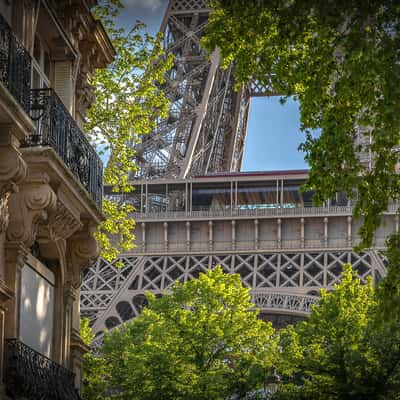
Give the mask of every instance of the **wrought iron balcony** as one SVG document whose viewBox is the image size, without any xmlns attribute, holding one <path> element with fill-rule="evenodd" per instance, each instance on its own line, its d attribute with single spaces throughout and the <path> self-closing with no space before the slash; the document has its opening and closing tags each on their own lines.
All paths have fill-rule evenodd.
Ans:
<svg viewBox="0 0 400 400">
<path fill-rule="evenodd" d="M 31 71 L 32 67 L 31 56 L 19 42 L 5 19 L 0 15 L 0 81 L 8 90 L 36 123 L 37 127 L 36 132 L 27 139 L 24 146 L 48 146 L 52 147 L 83 186 L 97 205 L 101 208 L 102 196 L 102 163 L 98 155 L 67 110 L 59 98 L 52 89 L 38 89 L 31 90 Z"/>
<path fill-rule="evenodd" d="M 99 207 L 101 206 L 103 188 L 102 181 L 102 173 L 103 169 L 101 159 L 80 129 L 62 102 L 53 89 L 33 89 L 31 92 L 31 98 L 30 115 L 32 119 L 36 124 L 36 130 L 23 145 L 27 147 L 38 146 L 51 146 L 66 165 L 80 182 Z"/>
<path fill-rule="evenodd" d="M 29 112 L 30 104 L 31 72 L 31 58 L 29 54 L 26 50 L 20 43 L 12 31 L 6 20 L 0 15 L 0 81 L 9 91 L 27 113 Z"/>
<path fill-rule="evenodd" d="M 10 339 L 6 341 L 5 356 L 5 381 L 7 394 L 14 398 L 23 398 L 27 400 L 80 400 L 80 396 L 74 386 L 74 379 L 75 375 L 69 370 L 63 367 L 16 339 Z"/>
</svg>

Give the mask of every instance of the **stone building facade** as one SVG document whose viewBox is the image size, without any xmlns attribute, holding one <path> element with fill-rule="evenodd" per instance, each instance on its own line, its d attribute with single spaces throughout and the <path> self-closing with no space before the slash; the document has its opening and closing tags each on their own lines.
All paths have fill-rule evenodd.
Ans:
<svg viewBox="0 0 400 400">
<path fill-rule="evenodd" d="M 93 103 L 93 91 L 88 81 L 95 68 L 104 67 L 113 60 L 114 52 L 113 47 L 100 22 L 95 19 L 91 11 L 95 0 L 0 0 L 0 378 L 0 398 L 49 399 L 79 399 L 82 371 L 82 357 L 86 349 L 79 336 L 79 294 L 82 269 L 98 257 L 98 245 L 91 235 L 103 217 L 101 210 L 102 188 L 102 163 L 81 129 L 87 108 Z"/>
</svg>

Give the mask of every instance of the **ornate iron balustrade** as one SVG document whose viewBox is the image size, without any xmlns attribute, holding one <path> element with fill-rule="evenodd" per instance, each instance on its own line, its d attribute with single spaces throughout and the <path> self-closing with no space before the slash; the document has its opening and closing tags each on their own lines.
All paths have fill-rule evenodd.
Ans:
<svg viewBox="0 0 400 400">
<path fill-rule="evenodd" d="M 80 396 L 74 386 L 74 373 L 58 364 L 16 339 L 6 340 L 5 377 L 6 391 L 13 398 L 23 398 L 29 400 L 80 400 Z"/>
<path fill-rule="evenodd" d="M 0 81 L 9 91 L 27 113 L 29 112 L 30 106 L 31 71 L 31 57 L 27 51 L 18 40 L 12 31 L 6 20 L 0 15 Z"/>
<path fill-rule="evenodd" d="M 31 100 L 30 115 L 32 119 L 36 124 L 36 132 L 28 138 L 24 145 L 27 146 L 48 146 L 52 147 L 75 176 L 81 183 L 98 206 L 101 207 L 103 188 L 102 176 L 103 170 L 101 159 L 96 152 L 67 110 L 62 102 L 53 89 L 33 89 L 31 92 Z"/>
</svg>

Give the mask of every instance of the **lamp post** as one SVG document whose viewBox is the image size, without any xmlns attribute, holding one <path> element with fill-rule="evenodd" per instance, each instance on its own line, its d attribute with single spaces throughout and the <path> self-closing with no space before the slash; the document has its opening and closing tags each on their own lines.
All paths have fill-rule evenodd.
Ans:
<svg viewBox="0 0 400 400">
<path fill-rule="evenodd" d="M 273 367 L 273 370 L 272 374 L 267 376 L 265 380 L 265 384 L 264 388 L 266 399 L 268 399 L 274 394 L 275 394 L 278 389 L 279 385 L 281 381 L 279 376 L 276 371 L 276 367 Z"/>
</svg>

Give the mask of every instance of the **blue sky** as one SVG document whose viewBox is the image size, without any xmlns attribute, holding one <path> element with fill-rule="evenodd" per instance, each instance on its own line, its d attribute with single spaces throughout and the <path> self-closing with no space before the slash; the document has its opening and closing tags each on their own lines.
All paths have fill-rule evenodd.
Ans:
<svg viewBox="0 0 400 400">
<path fill-rule="evenodd" d="M 242 170 L 247 171 L 278 170 L 307 168 L 302 154 L 296 149 L 304 137 L 300 130 L 299 113 L 298 106 L 295 102 L 290 100 L 283 106 L 279 103 L 279 97 L 267 97 L 265 98 L 253 98 L 251 102 L 244 156 Z M 125 8 L 119 18 L 119 23 L 127 27 L 132 26 L 137 19 L 146 24 L 150 33 L 155 34 L 159 28 L 169 0 L 122 0 Z"/>
</svg>

